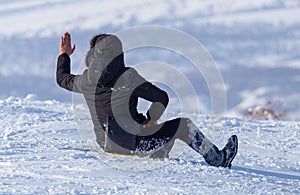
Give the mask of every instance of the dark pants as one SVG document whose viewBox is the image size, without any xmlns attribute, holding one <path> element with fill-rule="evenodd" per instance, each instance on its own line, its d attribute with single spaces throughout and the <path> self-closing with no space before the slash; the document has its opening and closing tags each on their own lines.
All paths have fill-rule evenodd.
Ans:
<svg viewBox="0 0 300 195">
<path fill-rule="evenodd" d="M 175 139 L 179 139 L 187 143 L 189 142 L 187 130 L 187 126 L 186 119 L 179 118 L 167 121 L 159 125 L 150 127 L 144 128 L 143 127 L 141 131 L 149 135 L 142 135 L 136 137 L 136 153 L 145 155 L 149 155 L 152 157 L 167 157 L 169 153 L 173 146 Z"/>
<path fill-rule="evenodd" d="M 160 157 L 158 158 L 168 157 L 168 155 L 173 146 L 175 140 L 178 139 L 184 142 L 197 152 L 202 155 L 209 164 L 216 166 L 223 161 L 223 154 L 215 145 L 211 143 L 190 119 L 184 118 L 178 118 L 167 121 L 161 124 L 145 128 L 139 125 L 126 125 L 122 128 L 114 118 L 108 119 L 108 127 L 106 145 L 105 151 L 109 152 L 123 154 L 136 154 L 155 158 Z M 135 127 L 137 130 L 132 131 Z M 127 128 L 129 130 L 123 130 Z"/>
</svg>

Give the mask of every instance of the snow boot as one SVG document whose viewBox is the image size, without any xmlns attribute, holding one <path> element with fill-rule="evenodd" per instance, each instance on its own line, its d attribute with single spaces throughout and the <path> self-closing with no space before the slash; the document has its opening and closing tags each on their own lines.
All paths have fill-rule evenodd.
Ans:
<svg viewBox="0 0 300 195">
<path fill-rule="evenodd" d="M 208 164 L 217 167 L 222 167 L 226 168 L 227 167 L 230 169 L 232 165 L 233 164 L 231 164 L 236 155 L 238 148 L 238 140 L 236 135 L 232 135 L 228 140 L 228 141 L 224 148 L 220 151 L 217 147 L 213 145 L 209 151 L 205 154 L 203 156 Z"/>
<path fill-rule="evenodd" d="M 238 147 L 238 139 L 236 135 L 232 135 L 228 140 L 227 144 L 226 145 L 222 150 L 221 152 L 225 153 L 224 154 L 224 159 L 221 165 L 220 166 L 224 167 L 228 167 L 230 169 L 232 165 L 232 162 L 235 157 L 237 153 Z"/>
</svg>

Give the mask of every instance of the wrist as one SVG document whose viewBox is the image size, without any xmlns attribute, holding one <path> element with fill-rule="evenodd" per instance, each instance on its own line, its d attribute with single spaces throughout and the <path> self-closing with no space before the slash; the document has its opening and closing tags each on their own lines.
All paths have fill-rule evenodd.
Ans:
<svg viewBox="0 0 300 195">
<path fill-rule="evenodd" d="M 62 53 L 61 52 L 59 56 L 66 56 L 71 57 L 65 52 Z"/>
</svg>

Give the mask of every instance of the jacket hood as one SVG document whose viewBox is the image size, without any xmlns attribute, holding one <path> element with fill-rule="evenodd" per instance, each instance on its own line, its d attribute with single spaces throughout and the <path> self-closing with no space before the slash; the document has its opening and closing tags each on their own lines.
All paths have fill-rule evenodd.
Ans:
<svg viewBox="0 0 300 195">
<path fill-rule="evenodd" d="M 123 51 L 122 48 L 122 44 L 118 37 L 114 35 L 109 35 L 104 38 L 97 40 L 95 46 L 89 50 L 87 58 L 88 74 L 88 79 L 91 84 L 99 84 L 105 86 L 109 85 L 111 81 L 113 81 L 115 77 L 119 75 L 121 71 L 125 68 Z"/>
</svg>

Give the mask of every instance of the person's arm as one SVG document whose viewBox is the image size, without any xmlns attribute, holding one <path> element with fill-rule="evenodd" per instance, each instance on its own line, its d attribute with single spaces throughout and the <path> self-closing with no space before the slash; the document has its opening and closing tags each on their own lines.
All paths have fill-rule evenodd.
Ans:
<svg viewBox="0 0 300 195">
<path fill-rule="evenodd" d="M 75 78 L 76 76 L 70 73 L 70 58 L 68 54 L 64 53 L 58 57 L 57 64 L 56 77 L 56 81 L 59 86 L 68 90 L 73 91 Z"/>
<path fill-rule="evenodd" d="M 76 88 L 75 82 L 76 78 L 78 80 L 80 76 L 81 75 L 74 75 L 70 73 L 71 71 L 71 67 L 70 69 L 71 62 L 70 55 L 72 55 L 75 49 L 75 45 L 71 46 L 71 38 L 70 34 L 66 32 L 61 38 L 60 43 L 60 55 L 58 58 L 57 62 L 56 81 L 59 86 L 66 89 L 71 91 L 80 92 L 80 91 L 77 86 Z"/>
<path fill-rule="evenodd" d="M 148 122 L 155 124 L 157 120 L 161 117 L 166 108 L 168 104 L 169 100 L 167 93 L 149 82 L 145 82 L 136 88 L 132 94 L 136 96 L 152 102 L 151 106 L 147 112 L 147 118 Z"/>
</svg>

